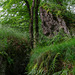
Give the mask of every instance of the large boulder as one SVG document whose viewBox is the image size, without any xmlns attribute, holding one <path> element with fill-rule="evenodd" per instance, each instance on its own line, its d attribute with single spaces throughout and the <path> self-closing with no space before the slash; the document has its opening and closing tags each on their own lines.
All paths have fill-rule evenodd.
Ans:
<svg viewBox="0 0 75 75">
<path fill-rule="evenodd" d="M 68 27 L 67 28 L 66 23 L 62 17 L 54 16 L 52 13 L 48 12 L 46 11 L 48 10 L 43 9 L 45 8 L 40 7 L 40 16 L 42 21 L 42 25 L 43 33 L 47 36 L 52 37 L 56 35 L 61 31 L 59 30 L 63 30 L 64 32 L 65 33 L 69 35 L 70 35 L 70 33 Z"/>
</svg>

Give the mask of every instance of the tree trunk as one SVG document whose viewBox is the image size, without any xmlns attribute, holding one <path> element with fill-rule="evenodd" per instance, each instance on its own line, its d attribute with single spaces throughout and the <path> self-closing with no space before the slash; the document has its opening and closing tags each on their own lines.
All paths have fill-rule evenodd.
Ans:
<svg viewBox="0 0 75 75">
<path fill-rule="evenodd" d="M 33 0 L 31 10 L 30 7 L 29 2 L 27 0 L 23 0 L 25 1 L 29 12 L 30 20 L 29 32 L 30 36 L 30 45 L 32 49 L 33 47 L 33 17 L 34 11 L 33 13 L 34 10 L 35 0 Z"/>
<path fill-rule="evenodd" d="M 23 0 L 26 2 L 27 9 L 28 7 L 29 17 L 31 17 L 31 12 L 29 2 L 27 0 Z"/>
<path fill-rule="evenodd" d="M 30 38 L 30 44 L 32 49 L 33 47 L 33 40 L 34 42 L 33 37 L 34 39 L 33 34 L 33 18 L 34 10 L 35 0 L 33 0 L 31 10 L 31 20 L 29 28 Z"/>
<path fill-rule="evenodd" d="M 35 39 L 37 43 L 39 35 L 39 31 L 38 20 L 38 9 L 40 1 L 41 0 L 36 0 L 35 13 Z"/>
</svg>

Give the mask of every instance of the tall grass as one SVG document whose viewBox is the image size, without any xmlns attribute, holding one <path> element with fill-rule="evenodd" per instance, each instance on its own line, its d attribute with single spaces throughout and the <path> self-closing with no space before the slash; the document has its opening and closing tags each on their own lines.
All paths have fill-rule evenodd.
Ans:
<svg viewBox="0 0 75 75">
<path fill-rule="evenodd" d="M 32 52 L 31 54 L 32 54 L 29 65 L 28 66 L 29 74 L 32 75 L 34 74 L 37 75 L 35 74 L 39 75 L 43 75 L 47 74 L 48 75 L 52 75 L 56 72 L 62 71 L 59 73 L 63 72 L 63 69 L 67 69 L 65 68 L 69 69 L 69 66 L 67 65 L 71 65 L 71 68 L 74 73 L 73 69 L 75 69 L 72 67 L 75 67 L 75 38 L 72 38 L 59 44 L 55 44 L 48 46 L 35 48 Z M 56 75 L 60 75 L 62 74 L 58 74 Z M 70 71 L 71 73 L 71 70 Z"/>
</svg>

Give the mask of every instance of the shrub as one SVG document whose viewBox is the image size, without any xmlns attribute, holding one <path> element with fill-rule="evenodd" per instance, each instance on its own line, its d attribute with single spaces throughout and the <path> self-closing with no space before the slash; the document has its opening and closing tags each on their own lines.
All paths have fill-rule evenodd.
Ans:
<svg viewBox="0 0 75 75">
<path fill-rule="evenodd" d="M 29 60 L 29 55 L 28 55 L 30 51 L 30 47 L 29 42 L 25 33 L 25 36 L 24 33 L 19 32 L 13 29 L 8 27 L 9 28 L 3 27 L 1 28 L 0 29 L 0 55 L 6 60 L 4 60 L 1 62 L 7 61 L 6 64 L 6 71 L 5 69 L 6 75 L 15 75 L 24 74 L 26 66 Z"/>
</svg>

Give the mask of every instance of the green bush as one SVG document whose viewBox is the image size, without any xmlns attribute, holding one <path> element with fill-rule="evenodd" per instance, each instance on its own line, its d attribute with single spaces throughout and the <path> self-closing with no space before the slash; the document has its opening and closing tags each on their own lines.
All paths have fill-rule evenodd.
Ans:
<svg viewBox="0 0 75 75">
<path fill-rule="evenodd" d="M 9 28 L 3 27 L 1 27 L 0 30 L 0 55 L 6 60 L 2 60 L 4 61 L 2 62 L 7 61 L 6 64 L 6 72 L 5 70 L 6 74 L 7 75 L 18 75 L 24 73 L 25 71 L 26 66 L 29 60 L 30 59 L 26 57 L 29 57 L 30 50 L 30 46 L 27 35 L 28 34 L 20 32 L 8 27 Z"/>
</svg>

